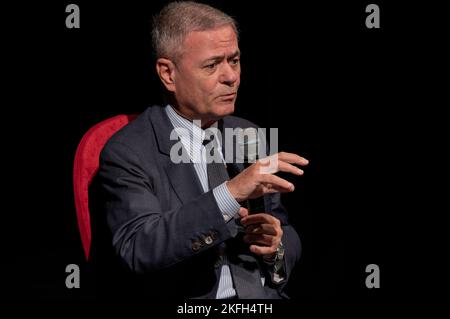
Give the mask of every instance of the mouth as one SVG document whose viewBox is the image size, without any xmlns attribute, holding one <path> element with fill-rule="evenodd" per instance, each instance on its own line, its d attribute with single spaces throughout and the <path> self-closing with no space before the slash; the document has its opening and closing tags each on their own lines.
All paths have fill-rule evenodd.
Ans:
<svg viewBox="0 0 450 319">
<path fill-rule="evenodd" d="M 220 94 L 217 98 L 222 101 L 230 101 L 234 100 L 237 94 L 236 92 L 232 93 L 226 94 L 221 95 Z"/>
</svg>

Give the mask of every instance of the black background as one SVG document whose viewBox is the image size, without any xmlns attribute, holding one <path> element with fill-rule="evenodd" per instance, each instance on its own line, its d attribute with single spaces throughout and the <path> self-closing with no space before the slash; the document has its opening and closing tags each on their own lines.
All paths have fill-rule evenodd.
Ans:
<svg viewBox="0 0 450 319">
<path fill-rule="evenodd" d="M 242 53 L 242 81 L 235 114 L 267 128 L 278 127 L 280 149 L 305 156 L 311 163 L 302 178 L 290 177 L 297 186 L 295 193 L 284 196 L 284 203 L 303 242 L 303 256 L 288 288 L 294 300 L 307 298 L 336 300 L 350 298 L 372 300 L 407 292 L 402 280 L 404 267 L 399 258 L 404 257 L 404 235 L 409 211 L 403 206 L 412 200 L 402 194 L 403 186 L 411 181 L 407 147 L 416 136 L 409 131 L 418 115 L 411 104 L 424 98 L 415 79 L 418 73 L 427 71 L 421 62 L 433 60 L 432 50 L 433 26 L 419 17 L 428 17 L 440 8 L 421 7 L 390 1 L 376 1 L 381 10 L 381 29 L 366 29 L 365 24 L 367 1 L 208 1 L 237 19 L 240 27 L 240 46 Z M 164 1 L 80 1 L 81 29 L 66 29 L 65 24 L 67 1 L 18 4 L 4 7 L 6 42 L 4 53 L 6 83 L 3 133 L 5 146 L 3 182 L 7 190 L 3 215 L 2 231 L 4 251 L 2 255 L 3 297 L 34 299 L 96 299 L 95 291 L 84 275 L 89 267 L 85 262 L 77 226 L 72 187 L 72 167 L 75 150 L 83 134 L 97 122 L 117 114 L 141 112 L 147 107 L 160 102 L 160 86 L 155 74 L 151 53 L 150 32 L 150 17 L 161 8 Z M 65 286 L 65 265 L 76 263 L 81 267 L 81 288 L 69 290 Z M 365 286 L 365 266 L 373 262 L 381 268 L 381 288 L 369 290 Z M 428 119 L 424 116 L 421 122 L 424 126 Z"/>
</svg>

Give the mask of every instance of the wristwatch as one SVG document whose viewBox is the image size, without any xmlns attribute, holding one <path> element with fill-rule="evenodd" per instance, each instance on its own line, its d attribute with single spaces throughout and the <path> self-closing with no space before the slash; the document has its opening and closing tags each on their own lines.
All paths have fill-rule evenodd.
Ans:
<svg viewBox="0 0 450 319">
<path fill-rule="evenodd" d="M 282 260 L 284 258 L 284 254 L 285 252 L 284 247 L 281 241 L 280 242 L 280 243 L 278 247 L 277 247 L 275 259 L 278 260 Z"/>
<path fill-rule="evenodd" d="M 281 260 L 283 260 L 284 256 L 284 247 L 281 241 L 279 245 L 280 246 L 278 246 L 274 255 L 269 257 L 263 256 L 265 257 L 263 257 L 265 261 L 271 263 Z"/>
<path fill-rule="evenodd" d="M 264 256 L 264 261 L 269 264 L 272 265 L 272 280 L 274 283 L 278 283 L 284 280 L 286 276 L 285 274 L 284 263 L 284 254 L 285 252 L 283 244 L 280 241 L 280 243 L 276 250 L 275 255 L 268 258 Z"/>
</svg>

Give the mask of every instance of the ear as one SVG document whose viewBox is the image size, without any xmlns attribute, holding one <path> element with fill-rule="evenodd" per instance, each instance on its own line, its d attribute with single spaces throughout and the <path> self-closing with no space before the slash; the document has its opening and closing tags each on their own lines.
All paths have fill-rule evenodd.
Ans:
<svg viewBox="0 0 450 319">
<path fill-rule="evenodd" d="M 171 60 L 164 58 L 159 58 L 156 62 L 156 70 L 162 82 L 168 91 L 173 92 L 175 92 L 175 65 Z"/>
</svg>

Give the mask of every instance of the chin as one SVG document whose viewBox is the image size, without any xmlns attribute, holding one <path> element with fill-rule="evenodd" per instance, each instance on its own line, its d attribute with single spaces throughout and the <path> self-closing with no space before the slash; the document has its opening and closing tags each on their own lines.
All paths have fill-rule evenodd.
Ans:
<svg viewBox="0 0 450 319">
<path fill-rule="evenodd" d="M 221 103 L 215 106 L 213 114 L 220 118 L 231 114 L 234 113 L 235 106 L 234 102 L 229 102 L 231 103 Z"/>
</svg>

